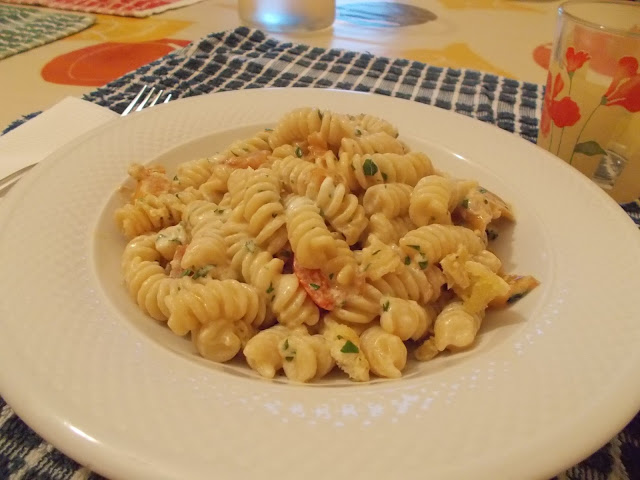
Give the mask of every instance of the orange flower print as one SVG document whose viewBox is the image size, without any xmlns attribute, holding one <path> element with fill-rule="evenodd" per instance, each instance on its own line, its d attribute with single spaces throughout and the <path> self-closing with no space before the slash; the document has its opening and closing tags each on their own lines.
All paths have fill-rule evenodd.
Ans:
<svg viewBox="0 0 640 480">
<path fill-rule="evenodd" d="M 578 106 L 568 95 L 559 100 L 555 100 L 564 88 L 564 82 L 560 74 L 556 74 L 555 79 L 552 80 L 551 74 L 548 74 L 542 115 L 540 128 L 543 135 L 547 137 L 551 128 L 551 120 L 556 126 L 561 128 L 574 125 L 580 118 L 580 111 Z"/>
<path fill-rule="evenodd" d="M 567 70 L 570 76 L 578 69 L 582 67 L 586 61 L 590 60 L 590 56 L 587 52 L 581 51 L 576 52 L 573 47 L 569 47 L 566 52 L 565 56 L 566 60 Z"/>
<path fill-rule="evenodd" d="M 640 111 L 640 75 L 638 72 L 638 60 L 633 57 L 624 57 L 619 60 L 617 68 L 611 83 L 608 89 L 602 99 L 602 103 L 606 106 L 619 105 L 633 113 Z"/>
</svg>

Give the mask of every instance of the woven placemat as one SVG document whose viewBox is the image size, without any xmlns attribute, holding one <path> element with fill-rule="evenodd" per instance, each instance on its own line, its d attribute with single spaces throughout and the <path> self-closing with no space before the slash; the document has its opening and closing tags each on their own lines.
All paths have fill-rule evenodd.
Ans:
<svg viewBox="0 0 640 480">
<path fill-rule="evenodd" d="M 477 71 L 441 68 L 410 60 L 387 58 L 364 53 L 279 42 L 256 30 L 239 28 L 234 30 L 210 35 L 183 49 L 178 50 L 88 94 L 85 99 L 121 113 L 144 84 L 163 89 L 178 98 L 220 91 L 285 86 L 355 90 L 408 99 L 450 110 L 499 126 L 532 142 L 536 140 L 544 87 Z M 0 398 L 0 478 L 11 478 L 17 472 L 23 472 L 26 478 L 55 478 L 60 479 L 101 478 L 63 455 L 41 439 L 13 414 Z M 640 479 L 640 415 L 637 415 L 616 437 L 587 459 L 557 476 L 558 480 L 629 480 Z M 634 202 L 623 207 L 640 225 L 640 203 Z M 20 119 L 13 126 L 26 121 Z"/>
<path fill-rule="evenodd" d="M 0 4 L 0 59 L 52 42 L 78 32 L 96 23 L 94 15 L 54 12 L 33 8 Z"/>
<path fill-rule="evenodd" d="M 145 17 L 172 9 L 183 7 L 192 4 L 200 2 L 202 0 L 3 0 L 4 2 L 10 3 L 41 6 L 61 10 L 66 10 L 123 16 L 138 17 Z"/>
</svg>

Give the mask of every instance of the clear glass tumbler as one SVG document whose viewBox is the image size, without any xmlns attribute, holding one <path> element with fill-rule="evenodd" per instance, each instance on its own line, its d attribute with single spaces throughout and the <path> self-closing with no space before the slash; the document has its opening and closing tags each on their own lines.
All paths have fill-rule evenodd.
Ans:
<svg viewBox="0 0 640 480">
<path fill-rule="evenodd" d="M 238 0 L 238 12 L 243 23 L 249 26 L 273 32 L 300 32 L 320 30 L 331 26 L 335 19 L 335 0 Z"/>
</svg>

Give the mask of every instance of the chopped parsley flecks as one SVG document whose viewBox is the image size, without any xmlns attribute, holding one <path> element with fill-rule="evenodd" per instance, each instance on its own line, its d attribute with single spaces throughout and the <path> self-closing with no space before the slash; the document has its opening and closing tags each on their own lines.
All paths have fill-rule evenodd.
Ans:
<svg viewBox="0 0 640 480">
<path fill-rule="evenodd" d="M 269 294 L 273 292 L 274 290 L 273 284 L 271 282 L 268 288 L 267 287 L 266 293 Z"/>
<path fill-rule="evenodd" d="M 428 261 L 419 261 L 418 264 L 420 268 L 421 269 L 423 270 L 427 268 L 428 264 Z"/>
<path fill-rule="evenodd" d="M 374 176 L 378 171 L 378 167 L 374 161 L 370 158 L 368 158 L 364 161 L 363 166 L 363 171 L 366 176 Z"/>
<path fill-rule="evenodd" d="M 388 177 L 388 176 L 385 172 L 381 172 L 382 177 L 385 182 L 387 181 Z"/>
<path fill-rule="evenodd" d="M 200 268 L 194 273 L 193 278 L 194 280 L 200 278 L 207 276 L 208 274 L 215 265 L 207 265 L 205 266 Z"/>
<path fill-rule="evenodd" d="M 406 256 L 404 260 L 404 264 L 407 265 L 409 265 L 411 262 L 411 260 L 409 256 Z"/>
<path fill-rule="evenodd" d="M 409 247 L 414 249 L 419 252 L 421 251 L 421 249 L 420 245 L 408 245 Z"/>
<path fill-rule="evenodd" d="M 516 302 L 525 296 L 530 292 L 526 291 L 525 292 L 517 293 L 511 296 L 507 299 L 507 303 L 511 304 Z"/>
<path fill-rule="evenodd" d="M 181 273 L 181 277 L 188 276 L 189 276 L 193 275 L 194 271 L 190 269 L 186 269 Z"/>
<path fill-rule="evenodd" d="M 390 308 L 390 302 L 387 300 L 382 306 L 384 312 L 388 312 Z"/>
<path fill-rule="evenodd" d="M 470 200 L 467 198 L 466 198 L 462 200 L 461 205 L 463 208 L 467 209 L 469 208 Z"/>
<path fill-rule="evenodd" d="M 318 290 L 320 287 L 320 285 L 314 283 L 310 283 L 309 286 L 314 290 Z"/>
<path fill-rule="evenodd" d="M 295 153 L 298 158 L 302 158 L 303 154 L 302 150 L 298 145 L 295 150 Z"/>
<path fill-rule="evenodd" d="M 354 343 L 349 340 L 347 340 L 343 346 L 340 351 L 343 353 L 359 353 L 359 348 Z"/>
</svg>

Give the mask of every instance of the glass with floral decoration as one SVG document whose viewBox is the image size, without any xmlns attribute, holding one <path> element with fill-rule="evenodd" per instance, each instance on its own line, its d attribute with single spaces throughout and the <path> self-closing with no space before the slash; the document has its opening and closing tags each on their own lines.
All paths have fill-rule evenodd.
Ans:
<svg viewBox="0 0 640 480">
<path fill-rule="evenodd" d="M 637 199 L 640 193 L 640 3 L 625 1 L 587 1 L 577 0 L 562 4 L 558 10 L 558 20 L 551 55 L 538 138 L 538 144 L 569 163 L 603 188 L 618 202 L 627 202 Z"/>
</svg>

